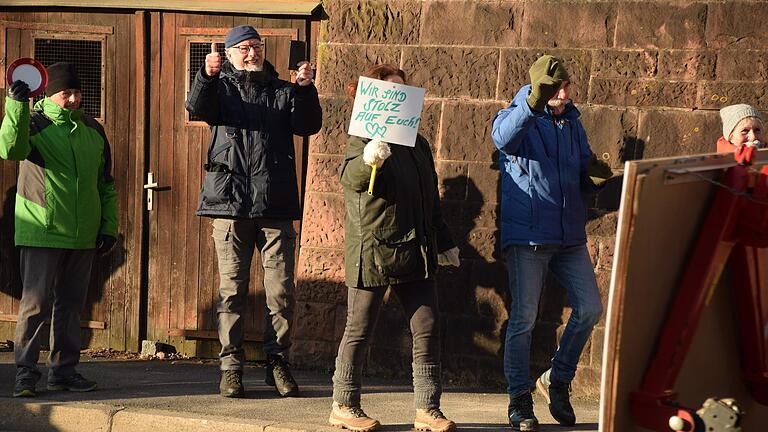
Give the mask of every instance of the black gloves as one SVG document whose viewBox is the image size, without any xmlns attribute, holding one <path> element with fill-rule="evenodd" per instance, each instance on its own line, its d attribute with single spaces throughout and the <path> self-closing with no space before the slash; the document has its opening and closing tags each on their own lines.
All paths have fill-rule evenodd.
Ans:
<svg viewBox="0 0 768 432">
<path fill-rule="evenodd" d="M 109 235 L 103 234 L 99 234 L 97 237 L 96 244 L 97 254 L 101 256 L 109 253 L 114 247 L 117 241 L 115 237 Z"/>
<path fill-rule="evenodd" d="M 31 90 L 27 83 L 21 80 L 15 80 L 11 85 L 8 91 L 8 97 L 14 100 L 21 102 L 28 102 Z"/>
<path fill-rule="evenodd" d="M 531 81 L 531 92 L 527 98 L 527 102 L 530 108 L 535 111 L 543 112 L 549 100 L 555 96 L 561 85 L 562 81 L 569 81 L 569 76 L 560 59 L 549 55 L 545 55 L 536 60 L 529 70 L 529 74 Z"/>
</svg>

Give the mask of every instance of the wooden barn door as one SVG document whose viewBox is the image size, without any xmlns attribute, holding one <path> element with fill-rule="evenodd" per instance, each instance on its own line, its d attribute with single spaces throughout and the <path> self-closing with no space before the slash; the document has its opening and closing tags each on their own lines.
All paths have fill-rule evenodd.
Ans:
<svg viewBox="0 0 768 432">
<path fill-rule="evenodd" d="M 0 12 L 0 86 L 5 88 L 5 68 L 18 57 L 33 57 L 47 66 L 59 61 L 68 61 L 75 64 L 82 83 L 83 109 L 103 125 L 111 145 L 119 209 L 119 242 L 113 254 L 96 259 L 85 311 L 80 315 L 84 346 L 125 350 L 137 350 L 139 341 L 139 309 L 143 218 L 142 211 L 143 143 L 142 128 L 145 108 L 139 90 L 143 81 L 143 73 L 136 73 L 143 50 L 135 47 L 143 41 L 136 37 L 143 25 L 142 15 L 129 13 L 24 12 L 20 13 Z M 0 340 L 12 339 L 21 292 L 18 270 L 18 249 L 13 246 L 14 208 L 18 162 L 2 161 L 0 165 L 0 187 L 4 201 L 0 218 Z M 1 88 L 0 99 L 6 95 L 6 89 Z"/>
<path fill-rule="evenodd" d="M 250 24 L 257 29 L 265 42 L 266 57 L 276 68 L 282 79 L 289 79 L 288 58 L 290 40 L 305 39 L 306 20 L 285 20 L 156 12 L 151 15 L 151 36 L 154 41 L 150 55 L 151 77 L 149 170 L 153 179 L 144 187 L 152 188 L 152 205 L 149 211 L 149 260 L 147 324 L 147 338 L 166 341 L 189 355 L 216 357 L 220 348 L 218 344 L 215 307 L 218 296 L 218 278 L 216 257 L 212 237 L 211 219 L 197 217 L 195 213 L 204 172 L 203 165 L 210 137 L 209 126 L 186 113 L 184 102 L 191 80 L 209 52 L 211 42 L 219 42 L 219 52 L 223 52 L 224 35 L 233 25 Z M 262 282 L 261 262 L 257 254 L 253 259 L 246 325 L 246 342 L 262 341 L 265 300 Z M 303 178 L 301 167 L 303 145 L 301 139 L 296 139 L 298 178 Z M 261 356 L 259 349 L 248 354 L 249 359 Z M 245 347 L 250 351 L 259 343 Z"/>
</svg>

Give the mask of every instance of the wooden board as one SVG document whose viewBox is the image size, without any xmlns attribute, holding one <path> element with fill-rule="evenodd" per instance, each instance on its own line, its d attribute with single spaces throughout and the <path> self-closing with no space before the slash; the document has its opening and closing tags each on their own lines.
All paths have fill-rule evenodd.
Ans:
<svg viewBox="0 0 768 432">
<path fill-rule="evenodd" d="M 647 430 L 634 425 L 630 413 L 629 394 L 638 388 L 653 352 L 672 297 L 717 186 L 696 176 L 707 176 L 712 178 L 732 164 L 732 156 L 725 154 L 705 155 L 626 162 L 624 181 L 606 322 L 606 334 L 601 389 L 600 432 L 630 432 Z M 707 397 L 735 397 L 747 413 L 742 424 L 745 431 L 756 431 L 768 424 L 768 408 L 752 400 L 740 378 L 740 358 L 730 284 L 727 269 L 702 317 L 675 387 L 679 394 L 678 401 L 691 408 L 699 408 Z M 669 169 L 704 169 L 698 173 L 681 178 L 671 178 Z M 768 150 L 762 150 L 758 157 L 758 164 L 768 163 Z"/>
</svg>

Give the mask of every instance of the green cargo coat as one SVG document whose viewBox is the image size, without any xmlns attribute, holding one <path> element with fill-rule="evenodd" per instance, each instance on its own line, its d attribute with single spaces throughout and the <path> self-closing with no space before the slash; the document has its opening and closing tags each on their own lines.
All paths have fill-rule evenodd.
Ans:
<svg viewBox="0 0 768 432">
<path fill-rule="evenodd" d="M 364 146 L 370 140 L 352 136 L 347 143 L 344 162 L 341 167 L 340 176 L 344 191 L 346 212 L 345 237 L 345 262 L 346 284 L 351 287 L 370 287 L 433 279 L 437 268 L 437 254 L 455 246 L 441 213 L 434 162 L 428 142 L 419 134 L 414 148 L 398 145 L 391 145 L 392 154 L 378 170 L 374 185 L 373 196 L 367 193 L 372 168 L 364 163 L 362 155 Z"/>
<path fill-rule="evenodd" d="M 62 108 L 46 98 L 35 104 L 35 113 L 30 115 L 29 103 L 6 98 L 6 108 L 0 131 L 0 158 L 20 161 L 15 208 L 15 244 L 21 246 L 73 249 L 94 249 L 98 233 L 117 237 L 117 197 L 111 172 L 110 148 L 102 126 L 92 118 L 84 115 L 82 109 L 72 110 Z"/>
</svg>

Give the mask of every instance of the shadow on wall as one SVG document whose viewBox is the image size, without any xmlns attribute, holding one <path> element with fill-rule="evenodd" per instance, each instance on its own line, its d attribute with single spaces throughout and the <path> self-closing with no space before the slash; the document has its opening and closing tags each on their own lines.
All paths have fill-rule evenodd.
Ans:
<svg viewBox="0 0 768 432">
<path fill-rule="evenodd" d="M 0 296 L 7 298 L 0 302 L 7 310 L 0 310 L 2 314 L 16 315 L 18 311 L 18 304 L 22 295 L 22 285 L 20 276 L 19 251 L 14 242 L 15 224 L 14 211 L 17 188 L 13 186 L 6 191 L 0 217 Z M 101 312 L 97 311 L 97 305 L 104 296 L 110 276 L 125 263 L 125 250 L 124 236 L 119 235 L 117 243 L 110 254 L 95 258 L 85 306 L 81 314 L 81 321 L 98 321 L 92 317 L 97 313 L 108 314 L 108 309 L 105 305 Z M 82 337 L 82 346 L 87 348 L 94 336 L 94 332 L 103 330 L 82 329 L 81 333 Z M 50 326 L 45 326 L 44 332 L 41 336 L 41 344 L 47 349 Z"/>
</svg>

